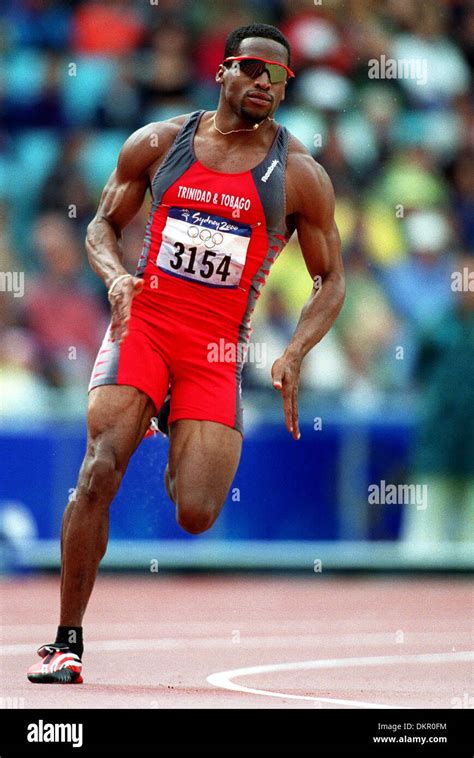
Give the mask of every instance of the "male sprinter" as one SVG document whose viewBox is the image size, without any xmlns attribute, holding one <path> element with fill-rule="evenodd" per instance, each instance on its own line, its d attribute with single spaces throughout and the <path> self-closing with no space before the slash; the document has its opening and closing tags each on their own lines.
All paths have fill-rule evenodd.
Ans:
<svg viewBox="0 0 474 758">
<path fill-rule="evenodd" d="M 194 535 L 209 529 L 220 512 L 239 464 L 243 432 L 241 398 L 242 351 L 250 338 L 250 317 L 272 264 L 296 229 L 308 271 L 316 283 L 286 351 L 272 366 L 272 385 L 282 393 L 286 427 L 296 441 L 299 437 L 297 398 L 301 363 L 306 353 L 327 333 L 342 306 L 344 291 L 339 238 L 334 219 L 334 197 L 331 183 L 323 169 L 287 130 L 272 120 L 292 75 L 288 40 L 275 28 L 264 24 L 236 29 L 227 39 L 223 61 L 216 74 L 221 94 L 216 113 L 196 112 L 139 129 L 125 142 L 87 234 L 86 244 L 90 264 L 107 286 L 112 318 L 90 379 L 87 450 L 79 475 L 75 497 L 66 508 L 62 528 L 61 616 L 56 641 L 39 648 L 40 661 L 28 671 L 29 680 L 42 683 L 82 683 L 82 620 L 108 540 L 108 512 L 131 457 L 171 388 L 169 460 L 164 480 L 168 494 L 176 507 L 178 524 Z M 135 277 L 127 273 L 122 264 L 121 233 L 140 208 L 149 187 L 152 195 L 152 206 Z M 210 347 L 223 341 L 235 348 L 236 361 L 209 361 Z"/>
</svg>

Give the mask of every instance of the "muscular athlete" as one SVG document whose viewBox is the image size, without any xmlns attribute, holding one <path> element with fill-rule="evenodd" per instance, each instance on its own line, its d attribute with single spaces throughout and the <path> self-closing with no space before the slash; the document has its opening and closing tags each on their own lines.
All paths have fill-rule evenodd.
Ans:
<svg viewBox="0 0 474 758">
<path fill-rule="evenodd" d="M 249 344 L 251 315 L 270 268 L 295 230 L 308 271 L 315 283 L 288 347 L 271 368 L 273 386 L 282 396 L 286 428 L 296 441 L 299 437 L 297 396 L 301 365 L 306 353 L 323 338 L 338 315 L 345 295 L 339 236 L 334 219 L 334 193 L 328 176 L 301 143 L 273 119 L 292 75 L 289 42 L 274 26 L 256 25 L 235 30 L 227 40 L 224 57 L 215 77 L 221 92 L 216 112 L 197 112 L 144 126 L 128 138 L 102 195 L 97 213 L 88 228 L 86 246 L 90 264 L 108 289 L 112 318 L 94 367 L 89 388 L 87 449 L 75 492 L 64 513 L 61 538 L 61 613 L 56 642 L 39 648 L 40 661 L 28 671 L 29 681 L 44 683 L 82 683 L 82 620 L 108 540 L 109 508 L 133 454 L 170 391 L 169 454 L 164 483 L 181 527 L 194 535 L 209 529 L 219 515 L 239 464 L 243 434 L 241 396 L 242 350 L 221 361 L 210 360 L 210 345 L 223 344 L 241 348 Z M 142 206 L 147 190 L 151 190 L 152 206 L 145 233 L 143 250 L 134 277 L 123 267 L 122 232 Z"/>
</svg>

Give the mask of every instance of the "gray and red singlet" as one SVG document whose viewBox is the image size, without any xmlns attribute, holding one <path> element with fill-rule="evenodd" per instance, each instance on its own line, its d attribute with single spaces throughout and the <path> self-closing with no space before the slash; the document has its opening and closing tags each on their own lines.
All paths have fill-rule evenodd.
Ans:
<svg viewBox="0 0 474 758">
<path fill-rule="evenodd" d="M 251 332 L 250 320 L 262 287 L 273 263 L 287 242 L 290 235 L 285 222 L 285 173 L 289 133 L 280 124 L 266 158 L 253 169 L 239 173 L 224 173 L 207 168 L 197 158 L 194 151 L 194 136 L 203 111 L 192 113 L 183 125 L 151 182 L 152 204 L 136 275 L 144 278 L 145 288 L 133 301 L 128 335 L 120 345 L 111 341 L 108 328 L 93 369 L 89 389 L 108 384 L 131 385 L 148 394 L 158 411 L 171 384 L 171 406 L 169 423 L 182 418 L 216 421 L 243 432 L 243 412 L 241 398 L 241 373 Z"/>
</svg>

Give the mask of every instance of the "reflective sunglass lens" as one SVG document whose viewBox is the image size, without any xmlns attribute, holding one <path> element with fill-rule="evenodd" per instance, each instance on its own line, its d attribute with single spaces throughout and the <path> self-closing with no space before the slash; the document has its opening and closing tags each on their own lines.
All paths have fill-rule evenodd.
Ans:
<svg viewBox="0 0 474 758">
<path fill-rule="evenodd" d="M 257 78 L 266 70 L 268 73 L 271 83 L 277 83 L 285 81 L 287 76 L 286 71 L 283 67 L 273 64 L 266 63 L 263 61 L 248 59 L 248 60 L 239 60 L 240 68 L 243 73 L 253 79 Z"/>
<path fill-rule="evenodd" d="M 256 78 L 262 74 L 265 69 L 265 63 L 261 61 L 255 60 L 240 60 L 239 63 L 241 71 L 245 74 L 251 78 Z"/>
</svg>

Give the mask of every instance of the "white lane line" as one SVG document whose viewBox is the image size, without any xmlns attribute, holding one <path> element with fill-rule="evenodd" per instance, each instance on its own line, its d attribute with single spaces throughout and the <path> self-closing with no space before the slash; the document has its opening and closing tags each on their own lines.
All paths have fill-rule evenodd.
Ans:
<svg viewBox="0 0 474 758">
<path fill-rule="evenodd" d="M 210 635 L 203 637 L 165 637 L 138 639 L 110 639 L 86 641 L 87 652 L 118 651 L 162 650 L 202 648 L 239 649 L 251 648 L 274 649 L 283 648 L 288 651 L 293 646 L 306 646 L 320 649 L 326 646 L 355 648 L 397 644 L 394 637 L 394 633 L 370 633 L 355 635 L 297 635 L 293 634 L 273 636 L 265 635 L 246 635 L 241 632 L 238 644 L 233 639 L 233 630 L 229 630 L 229 635 L 217 637 Z M 0 645 L 0 656 L 17 656 L 34 653 L 39 644 L 38 639 L 33 642 L 6 644 Z M 419 643 L 420 639 L 413 639 L 412 635 L 406 634 L 404 644 Z M 429 641 L 433 641 L 429 635 Z"/>
<path fill-rule="evenodd" d="M 149 639 L 123 639 L 86 641 L 87 652 L 149 650 L 161 650 L 190 648 L 230 648 L 237 649 L 257 647 L 264 648 L 283 648 L 287 650 L 293 644 L 317 648 L 324 644 L 320 637 L 316 635 L 280 635 L 276 636 L 262 635 L 246 636 L 242 633 L 237 644 L 233 640 L 233 632 L 229 631 L 228 636 L 215 637 L 211 635 L 204 637 L 181 637 Z M 38 645 L 37 643 L 17 643 L 0 645 L 0 656 L 14 656 L 34 652 Z M 393 635 L 382 634 L 376 635 L 371 634 L 360 644 L 386 644 L 393 641 Z M 339 640 L 341 646 L 354 645 L 354 635 L 343 635 Z M 339 641 L 333 637 L 326 644 L 336 645 Z"/>
<path fill-rule="evenodd" d="M 405 706 L 398 706 L 322 697 L 291 694 L 253 688 L 238 684 L 233 681 L 236 677 L 249 676 L 275 672 L 354 667 L 397 665 L 405 663 L 418 663 L 425 664 L 451 662 L 461 662 L 474 661 L 474 654 L 471 650 L 452 653 L 413 654 L 392 656 L 378 656 L 362 658 L 344 658 L 260 665 L 215 673 L 207 677 L 207 682 L 220 688 L 252 694 L 281 698 L 330 703 L 336 705 L 349 705 L 353 707 L 390 709 L 403 708 Z"/>
<path fill-rule="evenodd" d="M 349 635 L 330 636 L 324 639 L 319 635 L 297 635 L 293 634 L 273 636 L 265 635 L 250 635 L 240 634 L 239 643 L 233 642 L 233 630 L 229 630 L 229 635 L 217 637 L 210 635 L 203 637 L 176 637 L 168 638 L 164 637 L 139 639 L 123 639 L 86 641 L 86 652 L 150 650 L 159 650 L 203 648 L 240 649 L 257 647 L 266 649 L 277 648 L 291 649 L 293 645 L 310 647 L 318 649 L 326 645 L 342 647 L 366 646 L 395 644 L 394 635 L 385 633 L 381 634 L 370 633 L 358 636 L 355 643 L 353 634 Z M 5 644 L 0 645 L 0 656 L 16 656 L 34 652 L 38 646 L 38 639 L 37 642 Z"/>
</svg>

